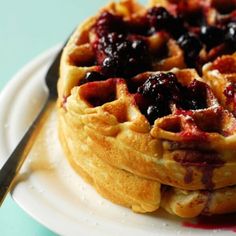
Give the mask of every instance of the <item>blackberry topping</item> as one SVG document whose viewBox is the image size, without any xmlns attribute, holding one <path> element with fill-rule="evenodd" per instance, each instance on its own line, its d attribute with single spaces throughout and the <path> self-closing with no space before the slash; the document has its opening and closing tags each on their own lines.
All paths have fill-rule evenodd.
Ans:
<svg viewBox="0 0 236 236">
<path fill-rule="evenodd" d="M 162 52 L 166 53 L 164 57 L 169 53 L 163 48 L 156 53 L 150 54 L 147 36 L 158 31 L 164 31 L 168 33 L 169 37 L 175 39 L 184 52 L 185 62 L 188 67 L 199 67 L 200 59 L 202 59 L 198 57 L 203 45 L 209 50 L 225 42 L 224 48 L 228 52 L 233 51 L 236 47 L 236 21 L 229 23 L 225 28 L 221 25 L 213 26 L 206 25 L 204 12 L 198 11 L 180 15 L 173 15 L 163 7 L 153 7 L 147 11 L 146 15 L 143 15 L 130 20 L 123 19 L 122 16 L 113 15 L 112 13 L 105 11 L 99 16 L 94 26 L 94 30 L 96 35 L 93 45 L 96 57 L 96 63 L 101 69 L 100 73 L 104 78 L 117 77 L 121 77 L 128 79 L 139 73 L 152 70 L 152 61 L 163 59 Z M 219 49 L 212 51 L 212 58 Z M 230 17 L 231 22 L 234 18 Z"/>
<path fill-rule="evenodd" d="M 195 12 L 191 12 L 191 14 L 189 14 L 186 16 L 185 17 L 185 21 L 187 21 L 188 25 L 195 27 L 199 27 L 205 24 L 205 20 L 204 15 L 202 11 L 197 11 Z"/>
<path fill-rule="evenodd" d="M 111 33 L 104 34 L 101 38 L 98 39 L 98 50 L 105 51 L 106 55 L 107 53 L 108 55 L 113 53 L 115 49 L 114 44 L 121 43 L 125 40 L 125 35 L 120 33 L 115 32 L 111 32 Z"/>
<path fill-rule="evenodd" d="M 137 92 L 143 95 L 143 96 L 147 101 L 147 107 L 141 108 L 141 112 L 144 113 L 150 122 L 150 123 L 154 123 L 157 118 L 162 117 L 171 113 L 170 106 L 171 103 L 178 103 L 178 99 L 180 98 L 181 94 L 181 84 L 177 81 L 176 76 L 172 73 L 158 73 L 148 78 L 142 86 L 138 87 Z"/>
<path fill-rule="evenodd" d="M 176 77 L 173 73 L 169 72 L 170 73 L 159 73 L 151 76 L 151 77 L 147 79 L 143 85 L 139 87 L 137 91 L 143 95 L 151 98 L 157 101 L 162 100 L 166 97 L 167 98 L 173 97 L 173 99 L 177 98 L 178 100 L 180 89 L 179 91 L 180 86 L 179 82 L 178 82 Z"/>
<path fill-rule="evenodd" d="M 149 9 L 147 13 L 147 17 L 150 27 L 149 33 L 152 34 L 156 32 L 157 31 L 164 30 L 170 33 L 175 39 L 186 32 L 186 28 L 185 30 L 183 19 L 180 17 L 175 17 L 170 14 L 165 8 L 161 7 L 154 7 L 150 9 Z"/>
<path fill-rule="evenodd" d="M 170 26 L 173 22 L 173 16 L 163 7 L 154 7 L 150 9 L 149 9 L 147 13 L 147 17 L 149 21 L 150 26 L 155 28 L 156 30 L 169 29 Z"/>
<path fill-rule="evenodd" d="M 183 109 L 190 110 L 192 110 L 203 109 L 207 107 L 207 85 L 204 83 L 197 80 L 193 80 L 187 87 L 183 88 L 184 92 L 185 102 L 184 100 L 181 104 Z"/>
<path fill-rule="evenodd" d="M 225 38 L 227 42 L 233 49 L 236 49 L 236 22 L 232 22 L 228 24 L 226 30 Z"/>
<path fill-rule="evenodd" d="M 144 41 L 140 40 L 136 40 L 132 42 L 132 47 L 133 49 L 141 52 L 143 49 L 144 48 L 147 46 L 145 45 Z"/>
<path fill-rule="evenodd" d="M 106 57 L 103 62 L 102 65 L 102 70 L 103 74 L 107 76 L 108 77 L 114 77 L 118 76 L 119 72 L 119 63 L 118 58 L 115 57 L 111 55 L 111 56 Z"/>
<path fill-rule="evenodd" d="M 187 33 L 187 29 L 184 26 L 184 19 L 182 17 L 178 16 L 174 18 L 173 22 L 170 26 L 169 31 L 170 29 L 169 33 L 174 37 L 172 38 L 177 39 L 182 35 Z"/>
<path fill-rule="evenodd" d="M 168 109 L 166 112 L 164 105 L 163 104 L 159 104 L 159 106 L 155 105 L 152 105 L 148 106 L 146 114 L 150 123 L 153 124 L 155 120 L 159 117 L 161 117 L 165 115 L 170 113 Z"/>
<path fill-rule="evenodd" d="M 200 40 L 194 35 L 188 33 L 183 35 L 177 41 L 181 48 L 184 50 L 185 60 L 188 65 L 188 66 L 193 67 L 195 66 L 196 59 L 202 47 Z"/>
<path fill-rule="evenodd" d="M 213 26 L 202 26 L 201 28 L 201 32 L 200 37 L 201 41 L 207 46 L 207 49 L 210 49 L 215 46 L 218 45 L 223 42 L 224 38 L 224 31 L 221 29 L 217 27 Z"/>
<path fill-rule="evenodd" d="M 147 70 L 151 68 L 151 64 L 149 55 L 147 42 L 140 36 L 134 35 L 130 35 L 126 33 L 126 29 L 124 21 L 119 17 L 114 16 L 110 13 L 103 13 L 98 20 L 95 30 L 97 34 L 98 40 L 94 47 L 96 54 L 97 64 L 102 67 L 101 73 L 107 78 L 112 77 L 121 77 L 128 78 L 133 76 L 139 73 Z M 119 26 L 117 24 L 122 21 Z M 120 26 L 124 27 L 121 30 Z"/>
<path fill-rule="evenodd" d="M 117 32 L 124 33 L 125 30 L 124 23 L 121 17 L 120 16 L 116 16 L 106 11 L 102 13 L 101 14 L 96 23 L 96 27 L 95 25 L 97 35 L 100 37 L 102 37 L 108 33 L 114 31 L 114 26 L 116 27 L 115 31 Z"/>
<path fill-rule="evenodd" d="M 84 78 L 84 80 L 83 78 L 80 82 L 80 85 L 88 82 L 99 81 L 105 80 L 105 78 L 101 73 L 94 71 L 90 71 L 92 72 L 87 72 Z"/>
<path fill-rule="evenodd" d="M 91 72 L 87 72 L 85 78 L 85 80 L 89 81 L 87 82 L 99 81 L 104 80 L 104 76 L 99 73 L 100 72 L 93 71 Z"/>
<path fill-rule="evenodd" d="M 223 1 L 224 2 L 220 1 L 212 1 L 212 6 L 216 8 L 216 9 L 219 13 L 224 15 L 229 14 L 234 11 L 236 6 L 235 5 L 235 1 L 227 0 Z"/>
<path fill-rule="evenodd" d="M 203 109 L 207 107 L 207 87 L 205 83 L 195 80 L 192 81 L 188 86 L 184 86 L 177 81 L 176 75 L 170 72 L 168 73 L 159 73 L 151 76 L 146 80 L 142 86 L 138 87 L 137 92 L 143 96 L 144 102 L 138 102 L 141 104 L 140 107 L 141 112 L 145 115 L 151 124 L 158 118 L 171 114 L 171 108 L 174 104 L 178 109 L 189 110 Z"/>
<path fill-rule="evenodd" d="M 110 77 L 122 77 L 127 78 L 135 75 L 150 68 L 150 61 L 148 51 L 148 47 L 146 42 L 140 39 L 123 39 L 125 40 L 109 43 L 104 51 L 105 56 L 102 64 L 102 71 L 105 76 Z"/>
</svg>

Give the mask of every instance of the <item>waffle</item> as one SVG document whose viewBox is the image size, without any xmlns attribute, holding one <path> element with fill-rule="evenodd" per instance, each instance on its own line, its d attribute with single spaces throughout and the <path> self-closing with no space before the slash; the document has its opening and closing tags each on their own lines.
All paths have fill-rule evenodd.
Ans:
<svg viewBox="0 0 236 236">
<path fill-rule="evenodd" d="M 59 135 L 62 146 L 69 161 L 79 175 L 93 185 L 100 194 L 114 202 L 131 208 L 136 212 L 153 212 L 161 207 L 173 214 L 183 217 L 192 217 L 202 214 L 220 214 L 235 211 L 236 181 L 236 163 L 234 159 L 236 152 L 236 127 L 234 89 L 236 54 L 231 35 L 226 32 L 226 39 L 208 43 L 205 38 L 213 35 L 204 33 L 214 28 L 227 30 L 235 19 L 235 5 L 229 0 L 221 13 L 219 1 L 150 1 L 146 8 L 131 0 L 126 0 L 118 3 L 112 3 L 105 7 L 95 16 L 90 18 L 77 28 L 63 51 L 60 68 L 60 77 L 58 83 L 58 99 Z M 207 24 L 208 28 L 201 27 L 196 19 L 191 19 L 192 15 L 201 17 Z M 178 17 L 181 12 L 182 18 Z"/>
<path fill-rule="evenodd" d="M 231 112 L 235 115 L 236 115 L 236 109 L 235 104 L 236 98 L 234 95 L 234 88 L 236 80 L 236 53 L 232 54 L 234 55 L 224 55 L 218 58 L 212 62 L 207 63 L 203 68 L 203 74 L 205 79 L 213 89 L 214 93 L 217 97 L 217 98 L 221 105 L 225 107 Z"/>
</svg>

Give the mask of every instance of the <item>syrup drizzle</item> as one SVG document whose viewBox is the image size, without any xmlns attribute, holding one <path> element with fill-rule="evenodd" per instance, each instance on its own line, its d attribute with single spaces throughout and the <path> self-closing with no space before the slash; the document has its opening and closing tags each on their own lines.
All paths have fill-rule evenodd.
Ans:
<svg viewBox="0 0 236 236">
<path fill-rule="evenodd" d="M 193 171 L 191 167 L 189 166 L 187 166 L 186 169 L 186 173 L 184 177 L 184 182 L 187 184 L 191 183 L 193 180 Z"/>
<path fill-rule="evenodd" d="M 190 152 L 190 151 L 185 153 L 185 155 L 180 155 L 176 154 L 174 158 L 174 160 L 178 162 L 183 166 L 186 168 L 185 183 L 189 183 L 192 179 L 192 174 L 190 168 L 194 167 L 199 169 L 202 173 L 202 178 L 201 180 L 207 190 L 210 190 L 214 188 L 214 184 L 212 179 L 213 175 L 213 172 L 215 168 L 220 168 L 224 163 L 224 161 L 220 159 L 220 157 L 217 153 L 211 152 L 198 152 L 194 151 Z"/>
<path fill-rule="evenodd" d="M 203 189 L 202 193 L 206 196 L 207 196 L 207 200 L 203 210 L 202 213 L 202 215 L 209 216 L 210 216 L 210 206 L 212 198 L 212 192 L 210 191 L 204 191 Z"/>
</svg>

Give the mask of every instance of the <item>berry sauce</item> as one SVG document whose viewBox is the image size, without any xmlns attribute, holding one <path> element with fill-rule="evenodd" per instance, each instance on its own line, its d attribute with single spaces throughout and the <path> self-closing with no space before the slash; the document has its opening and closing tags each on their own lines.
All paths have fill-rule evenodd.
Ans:
<svg viewBox="0 0 236 236">
<path fill-rule="evenodd" d="M 225 74 L 236 73 L 236 60 L 229 56 L 222 56 L 224 57 L 220 57 L 215 60 L 212 65 L 212 69 L 217 69 L 220 73 Z"/>
<path fill-rule="evenodd" d="M 208 230 L 226 230 L 236 232 L 236 214 L 224 214 L 224 215 L 204 216 L 200 216 L 193 220 L 184 221 L 182 224 L 184 227 L 199 229 Z"/>
<path fill-rule="evenodd" d="M 236 84 L 235 83 L 231 83 L 225 88 L 224 93 L 225 97 L 229 100 L 233 100 L 235 96 L 236 86 Z"/>
<path fill-rule="evenodd" d="M 183 155 L 178 155 L 176 154 L 174 158 L 175 161 L 180 163 L 182 166 L 187 167 L 187 172 L 185 178 L 185 183 L 191 183 L 191 182 L 193 178 L 193 173 L 192 168 L 196 168 L 202 172 L 202 178 L 201 180 L 206 189 L 210 190 L 214 188 L 214 184 L 212 180 L 213 174 L 214 169 L 218 168 L 224 165 L 224 161 L 220 158 L 219 154 L 212 152 L 200 151 L 196 151 L 192 150 L 191 152 L 187 152 Z"/>
</svg>

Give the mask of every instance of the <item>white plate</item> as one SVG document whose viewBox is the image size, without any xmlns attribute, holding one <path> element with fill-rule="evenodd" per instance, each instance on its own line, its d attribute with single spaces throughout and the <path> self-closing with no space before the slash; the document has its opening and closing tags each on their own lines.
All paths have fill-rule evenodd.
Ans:
<svg viewBox="0 0 236 236">
<path fill-rule="evenodd" d="M 146 235 L 212 235 L 235 235 L 233 232 L 216 230 L 202 230 L 186 228 L 181 225 L 181 220 L 170 215 L 162 211 L 154 214 L 135 214 L 130 210 L 112 203 L 102 198 L 91 186 L 87 184 L 78 176 L 75 173 L 68 164 L 64 156 L 57 138 L 56 119 L 56 115 L 52 114 L 48 123 L 44 125 L 47 127 L 42 133 L 38 141 L 24 165 L 16 185 L 12 193 L 14 200 L 29 214 L 38 221 L 55 232 L 62 235 L 133 235 L 137 236 Z M 26 129 L 41 106 L 46 97 L 46 92 L 43 81 L 44 76 L 48 67 L 59 47 L 55 47 L 40 56 L 26 66 L 13 78 L 2 92 L 0 96 L 0 105 L 1 109 L 0 118 L 0 164 L 2 165 Z"/>
</svg>

